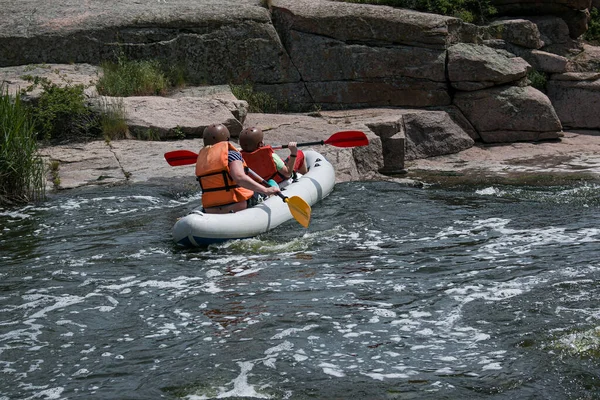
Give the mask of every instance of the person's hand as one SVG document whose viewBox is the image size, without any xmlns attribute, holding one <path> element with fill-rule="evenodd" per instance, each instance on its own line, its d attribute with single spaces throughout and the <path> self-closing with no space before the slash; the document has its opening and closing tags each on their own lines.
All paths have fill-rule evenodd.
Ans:
<svg viewBox="0 0 600 400">
<path fill-rule="evenodd" d="M 288 144 L 288 148 L 290 151 L 290 155 L 292 156 L 296 156 L 297 154 L 298 149 L 297 148 L 297 142 L 289 142 Z"/>
<path fill-rule="evenodd" d="M 274 195 L 281 192 L 280 188 L 277 186 L 272 186 L 264 189 L 264 194 L 269 195 Z"/>
</svg>

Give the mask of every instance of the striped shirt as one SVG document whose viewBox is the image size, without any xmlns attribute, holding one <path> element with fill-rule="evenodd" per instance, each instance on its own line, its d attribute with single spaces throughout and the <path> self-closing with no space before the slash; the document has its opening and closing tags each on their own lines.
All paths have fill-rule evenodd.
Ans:
<svg viewBox="0 0 600 400">
<path fill-rule="evenodd" d="M 234 161 L 243 161 L 243 159 L 241 153 L 237 151 L 229 150 L 228 153 L 228 163 L 230 163 Z"/>
</svg>

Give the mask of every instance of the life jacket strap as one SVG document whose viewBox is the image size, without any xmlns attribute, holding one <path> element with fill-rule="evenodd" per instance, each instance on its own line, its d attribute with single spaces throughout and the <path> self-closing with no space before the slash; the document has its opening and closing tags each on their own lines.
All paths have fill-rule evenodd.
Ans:
<svg viewBox="0 0 600 400">
<path fill-rule="evenodd" d="M 232 185 L 228 184 L 229 181 L 233 181 L 227 171 L 221 171 L 204 175 L 198 176 L 196 178 L 201 188 L 202 192 L 212 192 L 226 190 L 224 191 L 229 191 L 232 189 L 239 188 L 240 186 L 236 184 Z M 224 185 L 220 187 L 210 188 L 204 188 L 202 184 L 202 178 L 203 178 L 216 175 L 222 175 L 222 180 L 223 178 Z"/>
</svg>

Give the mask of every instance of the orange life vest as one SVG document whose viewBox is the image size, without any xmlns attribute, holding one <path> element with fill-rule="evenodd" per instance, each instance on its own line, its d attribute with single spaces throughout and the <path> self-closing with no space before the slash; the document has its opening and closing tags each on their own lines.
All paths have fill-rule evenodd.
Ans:
<svg viewBox="0 0 600 400">
<path fill-rule="evenodd" d="M 240 187 L 231 177 L 229 173 L 228 158 L 228 150 L 238 151 L 235 147 L 228 142 L 220 142 L 214 145 L 202 148 L 199 153 L 196 165 L 196 175 L 202 190 L 202 205 L 206 208 L 219 206 L 236 203 L 246 200 L 253 196 L 253 191 Z M 246 168 L 245 161 L 243 166 Z"/>
<path fill-rule="evenodd" d="M 271 146 L 263 146 L 252 152 L 241 151 L 242 156 L 248 167 L 266 180 L 273 179 L 275 182 L 280 183 L 288 178 L 277 171 L 275 163 L 273 159 L 273 154 L 274 152 Z"/>
</svg>

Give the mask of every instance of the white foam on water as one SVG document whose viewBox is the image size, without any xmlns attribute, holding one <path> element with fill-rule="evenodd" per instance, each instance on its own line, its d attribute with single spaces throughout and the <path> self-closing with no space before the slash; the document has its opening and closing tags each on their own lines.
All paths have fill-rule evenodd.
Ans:
<svg viewBox="0 0 600 400">
<path fill-rule="evenodd" d="M 350 286 L 363 284 L 368 283 L 373 283 L 377 281 L 370 279 L 348 279 L 344 281 L 346 284 Z"/>
<path fill-rule="evenodd" d="M 186 277 L 182 276 L 170 281 L 163 281 L 151 280 L 140 282 L 138 286 L 142 288 L 153 287 L 151 288 L 170 289 L 180 289 L 180 290 L 189 288 L 189 282 L 200 280 L 202 278 L 194 277 Z"/>
<path fill-rule="evenodd" d="M 476 194 L 480 195 L 484 195 L 501 197 L 505 195 L 506 191 L 501 190 L 492 186 L 487 188 L 476 190 Z"/>
<path fill-rule="evenodd" d="M 502 368 L 501 363 L 497 362 L 490 362 L 490 363 L 483 366 L 482 369 L 483 370 L 501 370 Z"/>
<path fill-rule="evenodd" d="M 450 362 L 454 362 L 458 360 L 456 357 L 452 356 L 439 356 L 435 358 L 441 361 Z"/>
<path fill-rule="evenodd" d="M 44 304 L 53 302 L 55 303 L 45 307 L 27 317 L 28 319 L 33 320 L 45 317 L 47 313 L 56 310 L 62 309 L 75 304 L 81 303 L 85 301 L 85 297 L 70 295 L 66 295 L 62 297 L 37 294 L 32 294 L 28 295 L 23 295 L 22 298 L 28 302 L 16 308 L 35 308 Z"/>
<path fill-rule="evenodd" d="M 323 362 L 325 363 L 321 363 L 317 366 L 322 367 L 323 373 L 336 377 L 345 377 L 346 375 L 343 370 L 342 368 L 337 365 L 331 363 Z"/>
<path fill-rule="evenodd" d="M 410 375 L 405 373 L 390 373 L 368 372 L 361 372 L 362 375 L 369 377 L 375 380 L 382 381 L 386 379 L 406 379 L 410 378 Z"/>
<path fill-rule="evenodd" d="M 136 253 L 128 255 L 125 257 L 132 259 L 140 259 L 154 255 L 159 254 L 167 255 L 171 254 L 164 249 L 158 248 L 153 248 L 152 247 L 145 249 L 141 249 Z"/>
<path fill-rule="evenodd" d="M 302 328 L 292 328 L 286 329 L 272 336 L 271 339 L 274 340 L 281 339 L 288 336 L 291 336 L 299 332 L 309 331 L 309 330 L 320 327 L 318 326 L 320 325 L 312 324 L 306 326 Z"/>
<path fill-rule="evenodd" d="M 264 268 L 250 268 L 250 269 L 239 272 L 238 272 L 233 276 L 239 277 L 256 273 L 263 269 Z"/>
<path fill-rule="evenodd" d="M 7 217 L 24 220 L 25 219 L 31 218 L 31 215 L 26 214 L 20 211 L 4 211 L 0 208 L 0 217 Z"/>
<path fill-rule="evenodd" d="M 220 276 L 224 275 L 223 274 L 221 271 L 213 269 L 209 270 L 205 274 L 207 278 L 214 278 Z"/>
<path fill-rule="evenodd" d="M 301 362 L 306 361 L 309 357 L 304 354 L 296 353 L 293 356 L 294 360 L 297 362 Z"/>
<path fill-rule="evenodd" d="M 488 253 L 496 255 L 503 253 L 512 253 L 522 255 L 530 252 L 537 247 L 557 244 L 562 246 L 584 242 L 593 242 L 600 241 L 600 229 L 581 229 L 577 231 L 568 231 L 562 227 L 558 227 L 550 226 L 542 228 L 526 229 L 527 230 L 509 228 L 505 226 L 499 226 L 495 228 L 502 236 L 491 240 L 480 248 L 478 252 Z"/>
<path fill-rule="evenodd" d="M 201 199 L 201 191 L 199 191 L 181 197 L 176 200 L 172 198 L 169 202 L 170 207 L 176 207 L 187 204 L 200 201 Z"/>
<path fill-rule="evenodd" d="M 128 196 L 129 199 L 142 200 L 146 201 L 152 204 L 158 204 L 162 203 L 162 200 L 158 198 L 153 196 L 136 195 L 135 195 Z"/>
<path fill-rule="evenodd" d="M 289 351 L 293 349 L 294 347 L 293 343 L 290 342 L 286 340 L 282 343 L 276 346 L 269 348 L 264 351 L 264 354 L 271 356 L 275 356 L 284 351 Z"/>
<path fill-rule="evenodd" d="M 205 400 L 217 398 L 244 397 L 253 398 L 268 399 L 272 397 L 256 391 L 255 386 L 248 383 L 248 378 L 249 372 L 253 369 L 254 365 L 251 361 L 237 362 L 240 367 L 240 374 L 233 380 L 225 386 L 234 386 L 231 390 L 221 387 L 217 388 L 218 392 L 217 396 L 195 395 L 189 395 L 183 398 L 185 399 L 190 400 Z"/>
<path fill-rule="evenodd" d="M 243 255 L 230 255 L 230 256 L 218 258 L 216 259 L 209 259 L 203 260 L 203 262 L 209 265 L 219 264 L 228 265 L 235 265 L 240 264 L 246 261 L 247 257 Z"/>
<path fill-rule="evenodd" d="M 84 199 L 79 199 L 72 198 L 62 201 L 58 206 L 59 208 L 64 210 L 68 210 L 79 209 L 83 204 L 87 204 L 89 202 L 88 201 Z"/>
<path fill-rule="evenodd" d="M 449 367 L 443 367 L 445 368 L 441 368 L 434 371 L 434 374 L 439 375 L 449 375 L 454 373 L 454 371 Z"/>
<path fill-rule="evenodd" d="M 62 397 L 61 396 L 65 388 L 61 387 L 56 387 L 58 388 L 53 388 L 42 390 L 29 397 L 23 398 L 23 400 L 30 400 L 37 399 L 52 400 L 61 399 Z"/>
<path fill-rule="evenodd" d="M 221 292 L 225 291 L 224 290 L 217 286 L 218 285 L 214 282 L 208 282 L 204 284 L 203 284 L 201 288 L 204 292 L 214 294 Z M 233 289 L 229 290 L 232 291 Z"/>
<path fill-rule="evenodd" d="M 174 323 L 166 323 L 159 327 L 157 328 L 157 332 L 153 334 L 147 335 L 144 337 L 149 338 L 160 337 L 169 335 L 178 336 L 179 336 L 181 332 L 176 326 Z"/>
<path fill-rule="evenodd" d="M 89 374 L 91 372 L 87 369 L 83 368 L 76 371 L 76 372 L 71 375 L 71 376 L 76 377 L 84 376 Z"/>
</svg>

